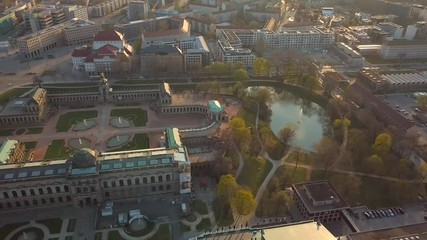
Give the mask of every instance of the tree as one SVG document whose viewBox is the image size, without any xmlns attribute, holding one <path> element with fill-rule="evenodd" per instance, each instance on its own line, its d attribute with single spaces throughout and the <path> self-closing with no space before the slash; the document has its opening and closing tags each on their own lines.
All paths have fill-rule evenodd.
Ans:
<svg viewBox="0 0 427 240">
<path fill-rule="evenodd" d="M 418 96 L 417 99 L 417 103 L 420 107 L 425 108 L 427 105 L 427 96 Z"/>
<path fill-rule="evenodd" d="M 232 200 L 231 204 L 238 214 L 241 215 L 245 216 L 250 214 L 254 209 L 256 205 L 256 201 L 253 196 L 253 194 L 249 191 L 245 189 L 241 189 L 236 192 L 236 193 Z"/>
<path fill-rule="evenodd" d="M 325 169 L 332 167 L 338 155 L 339 151 L 339 147 L 337 142 L 332 139 L 328 137 L 323 137 L 320 141 L 316 146 L 316 150 L 315 157 L 318 163 L 321 163 Z"/>
<path fill-rule="evenodd" d="M 365 166 L 369 172 L 371 172 L 375 174 L 382 175 L 384 172 L 384 165 L 383 161 L 381 157 L 377 155 L 373 155 L 367 159 L 366 162 Z"/>
<path fill-rule="evenodd" d="M 220 198 L 230 203 L 239 187 L 233 175 L 229 174 L 221 176 L 220 180 L 216 187 L 216 192 Z"/>
<path fill-rule="evenodd" d="M 270 65 L 268 61 L 266 59 L 262 58 L 256 58 L 253 63 L 253 69 L 255 74 L 258 75 L 264 75 L 268 74 L 270 69 Z"/>
<path fill-rule="evenodd" d="M 257 57 L 262 57 L 267 46 L 266 44 L 263 40 L 259 40 L 254 43 L 253 48 L 252 48 L 255 53 Z"/>
<path fill-rule="evenodd" d="M 279 134 L 279 138 L 282 143 L 284 147 L 287 147 L 290 141 L 295 137 L 297 128 L 294 124 L 287 124 L 280 130 Z"/>
<path fill-rule="evenodd" d="M 391 148 L 392 142 L 392 138 L 390 134 L 386 133 L 382 133 L 377 136 L 373 145 L 372 148 L 373 153 L 382 157 L 389 153 Z"/>
<path fill-rule="evenodd" d="M 246 70 L 242 69 L 238 69 L 233 72 L 233 78 L 236 82 L 240 82 L 247 81 L 249 78 L 249 76 Z"/>
<path fill-rule="evenodd" d="M 270 90 L 266 88 L 262 87 L 260 88 L 256 88 L 252 94 L 253 97 L 257 102 L 265 104 L 269 104 L 272 101 L 271 94 Z"/>
<path fill-rule="evenodd" d="M 274 212 L 276 216 L 285 216 L 289 211 L 294 201 L 293 200 L 285 191 L 280 191 L 276 192 L 272 192 L 271 197 L 272 207 L 274 208 Z"/>
<path fill-rule="evenodd" d="M 421 163 L 419 167 L 417 169 L 418 173 L 419 171 L 420 176 L 420 180 L 423 181 L 427 180 L 427 163 L 423 162 L 424 163 Z"/>
<path fill-rule="evenodd" d="M 251 133 L 249 128 L 247 128 L 245 123 L 243 119 L 236 117 L 238 118 L 234 118 L 229 121 L 229 124 L 233 138 L 237 143 L 242 151 L 247 151 L 251 142 Z"/>
</svg>

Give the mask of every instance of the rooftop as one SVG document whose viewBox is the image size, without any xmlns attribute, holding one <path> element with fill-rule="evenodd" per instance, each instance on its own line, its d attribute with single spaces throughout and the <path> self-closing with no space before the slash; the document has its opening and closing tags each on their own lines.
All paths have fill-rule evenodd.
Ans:
<svg viewBox="0 0 427 240">
<path fill-rule="evenodd" d="M 332 184 L 327 181 L 319 181 L 317 182 L 313 182 L 294 184 L 293 187 L 296 193 L 306 206 L 310 213 L 320 212 L 339 209 L 345 209 L 350 207 L 343 198 L 337 191 Z"/>
<path fill-rule="evenodd" d="M 224 111 L 224 106 L 219 103 L 220 102 L 216 100 L 212 100 L 208 102 L 209 111 L 215 113 L 219 113 L 223 111 Z"/>
<path fill-rule="evenodd" d="M 363 240 L 370 239 L 393 240 L 427 240 L 427 233 L 426 231 L 427 227 L 427 223 L 426 222 L 422 223 L 390 228 L 376 230 L 372 231 L 362 232 L 348 234 L 347 239 L 350 240 Z"/>
<path fill-rule="evenodd" d="M 7 140 L 1 145 L 0 150 L 0 164 L 3 164 L 8 163 L 11 154 L 18 143 L 18 141 L 14 140 Z"/>
<path fill-rule="evenodd" d="M 114 30 L 109 30 L 105 31 L 102 31 L 97 33 L 94 38 L 93 41 L 122 41 L 123 37 L 124 36 L 120 33 Z"/>
</svg>

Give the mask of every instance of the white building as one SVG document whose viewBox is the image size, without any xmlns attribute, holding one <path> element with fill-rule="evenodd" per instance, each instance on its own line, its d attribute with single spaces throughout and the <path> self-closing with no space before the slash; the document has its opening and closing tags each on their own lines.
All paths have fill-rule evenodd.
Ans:
<svg viewBox="0 0 427 240">
<path fill-rule="evenodd" d="M 65 6 L 64 9 L 65 16 L 67 20 L 73 19 L 74 18 L 78 18 L 83 20 L 87 20 L 89 19 L 88 15 L 88 11 L 87 7 L 79 5 L 72 5 L 70 6 Z"/>
<path fill-rule="evenodd" d="M 394 41 L 388 41 L 383 44 L 379 53 L 380 56 L 384 59 L 419 59 L 426 58 L 427 54 L 427 40 L 415 40 L 411 41 L 407 40 L 396 40 Z"/>
<path fill-rule="evenodd" d="M 255 56 L 251 51 L 250 49 L 244 48 L 233 47 L 228 41 L 224 40 L 218 40 L 217 43 L 217 51 L 218 59 L 223 62 L 227 62 L 236 63 L 243 62 L 246 68 L 251 68 L 254 60 L 255 60 Z"/>
</svg>

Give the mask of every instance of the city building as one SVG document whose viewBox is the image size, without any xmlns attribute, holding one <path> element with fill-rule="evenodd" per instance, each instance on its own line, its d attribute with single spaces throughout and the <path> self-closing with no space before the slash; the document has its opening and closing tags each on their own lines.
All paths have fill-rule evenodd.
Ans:
<svg viewBox="0 0 427 240">
<path fill-rule="evenodd" d="M 64 44 L 72 45 L 90 42 L 96 32 L 100 31 L 100 27 L 101 26 L 87 20 L 71 19 L 69 21 L 56 25 L 50 27 L 25 36 L 18 38 L 17 43 L 19 50 L 19 54 L 27 58 L 31 58 L 38 57 L 44 54 L 44 53 Z"/>
<path fill-rule="evenodd" d="M 20 98 L 14 99 L 8 102 L 2 109 L 0 113 L 0 124 L 5 125 L 9 125 L 38 124 L 42 124 L 48 117 L 48 111 L 46 90 L 40 88 L 35 91 L 28 94 L 31 96 Z"/>
<path fill-rule="evenodd" d="M 15 13 L 16 12 L 12 12 L 8 14 L 0 14 L 0 34 L 5 34 L 9 31 L 13 29 L 14 25 L 17 23 L 17 19 Z"/>
<path fill-rule="evenodd" d="M 128 13 L 128 17 L 130 21 L 145 19 L 148 17 L 149 3 L 144 0 L 132 0 L 129 2 Z"/>
<path fill-rule="evenodd" d="M 76 151 L 68 159 L 15 164 L 0 165 L 0 210 L 6 210 L 52 206 L 64 206 L 68 205 L 77 206 L 91 205 L 113 200 L 134 198 L 172 193 L 178 195 L 185 196 L 191 194 L 191 168 L 186 148 L 180 144 L 180 136 L 174 131 L 166 131 L 168 146 L 161 148 L 118 152 L 98 153 L 90 149 L 81 149 Z"/>
<path fill-rule="evenodd" d="M 66 20 L 70 20 L 76 18 L 82 19 L 83 20 L 87 20 L 89 19 L 88 14 L 88 10 L 86 6 L 76 5 L 72 5 L 68 6 L 64 6 L 64 11 Z"/>
<path fill-rule="evenodd" d="M 175 41 L 179 41 L 182 39 L 187 39 L 191 37 L 191 29 L 188 20 L 175 17 L 171 17 L 163 19 L 154 21 L 155 27 L 150 31 L 143 32 L 141 35 L 142 42 L 142 46 L 144 47 L 154 43 L 158 43 Z"/>
<path fill-rule="evenodd" d="M 347 203 L 330 182 L 326 181 L 319 181 L 317 182 L 311 182 L 294 184 L 292 187 L 294 194 L 294 199 L 297 207 L 299 211 L 304 219 L 309 219 L 323 223 L 333 221 L 337 221 L 341 219 L 341 211 L 350 207 Z"/>
<path fill-rule="evenodd" d="M 2 164 L 6 164 L 21 163 L 26 155 L 26 151 L 25 144 L 16 140 L 9 140 L 9 139 L 4 142 L 3 143 L 0 148 L 0 165 Z"/>
<path fill-rule="evenodd" d="M 284 240 L 282 239 L 291 240 L 336 240 L 336 237 L 324 227 L 321 223 L 317 223 L 312 221 L 307 221 L 305 222 L 299 222 L 272 226 L 260 227 L 247 227 L 239 228 L 239 226 L 226 230 L 210 231 L 204 233 L 194 238 L 190 238 L 190 240 L 228 240 L 247 239 L 253 240 L 257 239 L 262 240 Z"/>
<path fill-rule="evenodd" d="M 421 22 L 417 22 L 417 23 L 412 25 L 408 25 L 405 34 L 404 39 L 408 40 L 421 39 L 427 39 L 427 22 L 423 21 Z"/>
<path fill-rule="evenodd" d="M 400 25 L 390 22 L 381 22 L 375 25 L 375 26 L 383 32 L 387 33 L 390 38 L 393 39 L 402 39 L 404 30 L 404 29 L 405 28 Z"/>
<path fill-rule="evenodd" d="M 427 7 L 423 5 L 415 4 L 414 4 L 411 6 L 410 15 L 416 19 L 424 21 L 427 21 Z"/>
<path fill-rule="evenodd" d="M 393 41 L 387 41 L 383 43 L 380 51 L 379 56 L 384 59 L 421 59 L 426 58 L 427 54 L 427 40 L 415 40 L 411 41 L 407 40 L 395 40 Z"/>
<path fill-rule="evenodd" d="M 379 69 L 371 68 L 364 68 L 359 71 L 357 76 L 357 80 L 369 88 L 374 92 L 402 91 L 416 91 L 427 87 L 427 72 L 407 71 L 394 71 L 390 72 L 386 71 L 380 71 Z"/>
<path fill-rule="evenodd" d="M 189 22 L 191 27 L 191 31 L 194 32 L 204 34 L 210 33 L 214 33 L 215 31 L 215 25 L 213 21 L 209 19 L 205 19 L 205 18 L 191 16 L 186 18 Z"/>
<path fill-rule="evenodd" d="M 110 0 L 94 5 L 88 6 L 88 13 L 90 17 L 101 17 L 105 16 L 122 8 L 128 5 L 130 1 L 126 0 Z"/>
<path fill-rule="evenodd" d="M 356 68 L 360 68 L 364 66 L 365 60 L 365 58 L 359 53 L 354 50 L 349 46 L 346 44 L 342 42 L 336 42 L 338 43 L 334 43 L 332 48 L 337 55 L 342 60 L 350 67 Z"/>
<path fill-rule="evenodd" d="M 243 63 L 245 67 L 250 68 L 252 67 L 253 61 L 254 61 L 256 57 L 255 56 L 250 49 L 233 46 L 229 41 L 223 40 L 218 40 L 217 43 L 217 59 L 218 59 L 223 62 L 239 63 L 241 62 Z"/>
<path fill-rule="evenodd" d="M 56 5 L 51 5 L 47 6 L 41 5 L 36 8 L 29 10 L 23 13 L 22 18 L 23 16 L 24 25 L 27 29 L 31 29 L 33 33 L 43 29 L 46 29 L 54 25 L 57 25 L 66 21 L 67 20 L 65 16 L 64 8 Z"/>
<path fill-rule="evenodd" d="M 94 37 L 97 33 L 102 31 L 102 26 L 91 21 L 76 18 L 68 21 L 66 25 L 64 25 L 63 32 L 64 44 L 69 45 L 80 45 L 88 43 L 91 43 Z"/>
<path fill-rule="evenodd" d="M 100 31 L 94 36 L 91 51 L 87 51 L 88 48 L 84 47 L 81 49 L 75 49 L 72 54 L 73 69 L 83 69 L 83 66 L 86 73 L 90 75 L 98 75 L 102 73 L 109 75 L 130 72 L 131 68 L 132 47 L 126 43 L 122 34 L 114 30 Z M 84 66 L 82 63 L 82 58 L 84 58 Z M 83 54 L 89 54 L 84 57 Z"/>
<path fill-rule="evenodd" d="M 163 44 L 158 45 L 154 44 L 142 48 L 141 55 L 141 73 L 144 75 L 149 75 L 167 73 L 169 74 L 174 73 L 180 73 L 184 71 L 184 58 L 182 50 L 178 47 L 173 45 Z"/>
<path fill-rule="evenodd" d="M 425 239 L 426 234 L 425 230 L 427 229 L 427 223 L 423 222 L 424 223 L 419 223 L 415 224 L 400 226 L 393 227 L 370 231 L 351 233 L 346 236 L 342 237 L 343 240 L 355 240 L 376 239 L 385 239 L 390 240 L 388 239 L 399 240 L 420 240 Z"/>
</svg>

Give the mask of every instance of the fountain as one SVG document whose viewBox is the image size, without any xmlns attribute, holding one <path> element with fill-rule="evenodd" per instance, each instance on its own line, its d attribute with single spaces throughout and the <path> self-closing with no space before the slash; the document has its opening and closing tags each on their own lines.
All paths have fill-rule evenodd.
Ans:
<svg viewBox="0 0 427 240">
<path fill-rule="evenodd" d="M 76 138 L 72 138 L 68 140 L 68 145 L 74 149 L 76 149 L 87 148 L 91 146 L 91 140 L 87 138 L 81 137 L 77 138 L 76 136 Z"/>
<path fill-rule="evenodd" d="M 119 124 L 121 124 L 121 117 L 119 115 L 118 120 Z"/>
<path fill-rule="evenodd" d="M 82 143 L 82 142 L 81 138 L 78 139 L 80 146 Z"/>
<path fill-rule="evenodd" d="M 85 118 L 84 121 L 84 125 L 87 126 L 87 123 Z"/>
<path fill-rule="evenodd" d="M 117 141 L 120 141 L 119 135 L 116 136 Z"/>
</svg>

